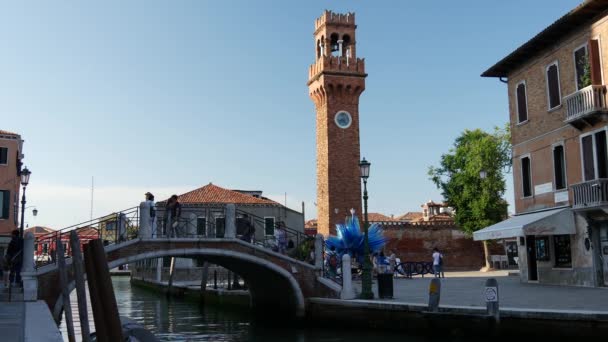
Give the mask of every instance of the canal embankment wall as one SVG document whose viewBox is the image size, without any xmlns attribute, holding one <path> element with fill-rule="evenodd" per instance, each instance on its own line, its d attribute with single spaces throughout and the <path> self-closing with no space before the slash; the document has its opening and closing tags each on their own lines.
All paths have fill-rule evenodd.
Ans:
<svg viewBox="0 0 608 342">
<path fill-rule="evenodd" d="M 161 294 L 190 301 L 196 303 L 201 303 L 205 305 L 210 305 L 237 308 L 251 308 L 251 299 L 248 291 L 244 290 L 230 290 L 219 288 L 217 289 L 211 288 L 201 291 L 200 286 L 194 286 L 186 284 L 174 283 L 169 289 L 168 282 L 162 282 L 159 283 L 154 281 L 131 278 L 131 285 Z"/>
<path fill-rule="evenodd" d="M 560 338 L 571 337 L 589 337 L 608 336 L 608 312 L 603 312 L 576 310 L 538 310 L 510 308 L 501 308 L 499 322 L 487 315 L 485 308 L 477 307 L 441 305 L 437 312 L 428 312 L 428 305 L 380 301 L 327 299 L 323 298 L 311 298 L 307 300 L 306 317 L 311 323 L 333 327 L 359 328 L 404 331 L 418 335 L 483 336 L 556 337 Z"/>
</svg>

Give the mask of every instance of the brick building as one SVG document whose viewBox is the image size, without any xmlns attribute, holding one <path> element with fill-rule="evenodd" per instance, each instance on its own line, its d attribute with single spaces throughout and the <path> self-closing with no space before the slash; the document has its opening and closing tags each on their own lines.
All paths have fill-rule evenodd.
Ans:
<svg viewBox="0 0 608 342">
<path fill-rule="evenodd" d="M 475 233 L 475 240 L 511 239 L 518 244 L 521 280 L 525 282 L 590 286 L 608 286 L 608 147 L 607 142 L 608 120 L 608 100 L 605 82 L 608 70 L 608 1 L 586 1 L 565 15 L 483 73 L 483 77 L 496 77 L 507 84 L 513 150 L 512 151 L 516 216 Z"/>
<path fill-rule="evenodd" d="M 23 156 L 23 141 L 18 134 L 0 130 L 0 255 L 4 255 L 4 250 L 10 240 L 10 235 L 11 231 L 17 228 L 19 207 L 20 177 L 20 173 Z"/>
<path fill-rule="evenodd" d="M 315 105 L 316 111 L 317 179 L 318 232 L 325 235 L 335 234 L 335 225 L 353 208 L 361 214 L 361 185 L 359 165 L 360 159 L 359 116 L 359 97 L 365 88 L 365 65 L 363 59 L 357 58 L 356 49 L 356 26 L 354 13 L 341 14 L 325 11 L 323 15 L 315 21 L 314 35 L 316 51 L 315 63 L 309 67 L 309 94 Z"/>
</svg>

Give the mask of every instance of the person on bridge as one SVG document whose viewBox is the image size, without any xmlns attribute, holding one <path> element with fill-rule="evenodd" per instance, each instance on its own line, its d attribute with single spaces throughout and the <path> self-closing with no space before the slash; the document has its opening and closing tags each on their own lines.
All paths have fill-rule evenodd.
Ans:
<svg viewBox="0 0 608 342">
<path fill-rule="evenodd" d="M 251 243 L 255 233 L 255 230 L 247 214 L 243 214 L 243 224 L 244 225 L 243 234 L 240 239 L 246 242 Z"/>
<path fill-rule="evenodd" d="M 178 226 L 179 217 L 181 216 L 181 211 L 182 207 L 178 200 L 178 196 L 174 194 L 169 199 L 166 204 L 165 209 L 166 213 L 165 214 L 165 220 L 166 228 L 167 232 L 166 232 L 169 237 L 176 237 L 176 230 Z"/>
<path fill-rule="evenodd" d="M 287 237 L 287 233 L 285 229 L 285 223 L 281 221 L 277 224 L 277 228 L 275 232 L 275 237 L 279 253 L 284 254 L 286 253 L 287 245 L 288 244 Z"/>
<path fill-rule="evenodd" d="M 12 237 L 7 249 L 6 255 L 6 259 L 10 264 L 10 275 L 9 279 L 11 283 L 16 284 L 21 283 L 21 272 L 23 256 L 23 239 L 19 235 L 19 230 L 12 230 Z"/>
</svg>

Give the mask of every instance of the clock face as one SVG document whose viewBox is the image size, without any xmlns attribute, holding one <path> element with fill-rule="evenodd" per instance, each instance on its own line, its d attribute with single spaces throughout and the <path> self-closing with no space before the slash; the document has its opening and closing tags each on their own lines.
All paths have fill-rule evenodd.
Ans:
<svg viewBox="0 0 608 342">
<path fill-rule="evenodd" d="M 348 112 L 344 111 L 340 111 L 336 113 L 335 117 L 335 121 L 338 126 L 339 127 L 343 129 L 349 128 L 352 123 L 352 118 L 350 114 Z"/>
</svg>

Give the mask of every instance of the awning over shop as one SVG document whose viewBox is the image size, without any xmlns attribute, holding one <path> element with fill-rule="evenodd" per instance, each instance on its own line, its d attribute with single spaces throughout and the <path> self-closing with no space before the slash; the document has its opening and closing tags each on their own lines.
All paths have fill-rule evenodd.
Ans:
<svg viewBox="0 0 608 342">
<path fill-rule="evenodd" d="M 498 223 L 475 232 L 472 237 L 477 241 L 510 238 L 529 235 L 550 235 L 575 234 L 575 226 L 573 213 L 570 208 L 562 208 L 526 214 L 517 215 Z"/>
</svg>

